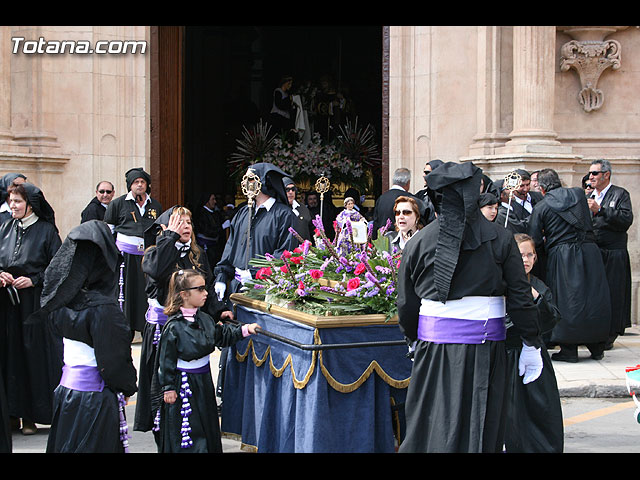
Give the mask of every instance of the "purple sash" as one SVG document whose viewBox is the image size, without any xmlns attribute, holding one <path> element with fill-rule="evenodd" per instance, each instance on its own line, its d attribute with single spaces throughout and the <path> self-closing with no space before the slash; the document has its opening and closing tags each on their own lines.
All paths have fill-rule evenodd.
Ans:
<svg viewBox="0 0 640 480">
<path fill-rule="evenodd" d="M 145 317 L 147 322 L 152 324 L 159 325 L 163 326 L 167 321 L 167 317 L 164 313 L 163 308 L 150 305 L 147 311 Z"/>
<path fill-rule="evenodd" d="M 133 255 L 141 255 L 145 254 L 143 250 L 139 250 L 137 246 L 129 244 L 120 240 L 116 239 L 116 244 L 118 248 L 121 252 Z"/>
<path fill-rule="evenodd" d="M 208 362 L 207 364 L 200 367 L 193 368 L 177 367 L 177 370 L 182 372 L 199 374 L 206 373 L 210 370 L 210 365 Z"/>
<path fill-rule="evenodd" d="M 487 320 L 475 320 L 439 317 L 420 315 L 418 327 L 418 339 L 435 343 L 478 344 L 488 341 L 500 341 L 505 340 L 506 336 L 505 318 L 491 318 Z"/>
<path fill-rule="evenodd" d="M 102 392 L 104 388 L 105 383 L 99 372 L 98 368 L 93 366 L 86 366 L 82 365 L 74 366 L 63 365 L 63 369 L 60 384 L 61 385 L 67 388 L 79 391 L 92 392 Z"/>
</svg>

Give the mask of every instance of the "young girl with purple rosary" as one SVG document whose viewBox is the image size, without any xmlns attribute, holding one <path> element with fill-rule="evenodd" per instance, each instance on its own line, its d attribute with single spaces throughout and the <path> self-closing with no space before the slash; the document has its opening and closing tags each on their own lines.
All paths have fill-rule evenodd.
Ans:
<svg viewBox="0 0 640 480">
<path fill-rule="evenodd" d="M 216 347 L 231 346 L 251 334 L 256 334 L 257 323 L 240 325 L 220 324 L 199 308 L 204 305 L 208 295 L 204 277 L 194 270 L 179 270 L 171 276 L 165 312 L 168 318 L 160 340 L 158 355 L 159 362 L 158 377 L 164 400 L 156 418 L 156 426 L 160 434 L 160 452 L 222 453 L 222 447 L 214 385 L 210 369 L 210 355 Z"/>
</svg>

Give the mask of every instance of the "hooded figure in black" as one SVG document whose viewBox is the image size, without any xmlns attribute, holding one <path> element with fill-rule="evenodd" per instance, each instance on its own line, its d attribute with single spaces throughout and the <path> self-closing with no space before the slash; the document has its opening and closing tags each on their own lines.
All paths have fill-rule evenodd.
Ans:
<svg viewBox="0 0 640 480">
<path fill-rule="evenodd" d="M 136 373 L 131 354 L 129 326 L 114 296 L 118 277 L 117 273 L 121 258 L 108 226 L 101 221 L 91 220 L 76 227 L 71 231 L 46 270 L 40 310 L 27 321 L 40 323 L 43 318 L 47 319 L 54 333 L 64 339 L 64 362 L 60 384 L 55 390 L 53 419 L 47 445 L 47 453 L 115 453 L 126 451 L 126 438 L 121 438 L 121 415 L 125 400 L 136 392 Z"/>
<path fill-rule="evenodd" d="M 124 260 L 119 273 L 122 277 L 121 291 L 117 294 L 122 308 L 130 324 L 132 336 L 136 330 L 142 332 L 144 328 L 147 305 L 145 293 L 145 281 L 141 265 L 142 258 L 144 251 L 144 233 L 155 221 L 162 212 L 162 207 L 158 201 L 150 197 L 151 186 L 151 176 L 141 168 L 132 168 L 125 174 L 128 193 L 113 199 L 110 203 L 105 213 L 104 220 L 116 236 L 116 243 L 123 255 Z M 141 186 L 139 180 L 143 180 L 147 187 Z"/>
<path fill-rule="evenodd" d="M 552 355 L 553 360 L 578 362 L 578 345 L 586 345 L 594 359 L 602 359 L 611 321 L 611 304 L 605 270 L 600 251 L 595 241 L 591 216 L 583 190 L 579 187 L 563 188 L 557 173 L 551 169 L 544 169 L 538 173 L 538 182 L 544 196 L 534 209 L 529 221 L 529 235 L 534 239 L 537 251 L 545 250 L 546 258 L 545 283 L 549 286 L 563 319 L 552 331 L 550 342 L 561 345 L 561 351 Z"/>
<path fill-rule="evenodd" d="M 24 322 L 39 306 L 45 270 L 60 246 L 61 242 L 54 220 L 54 213 L 40 189 L 29 183 L 9 187 L 10 192 L 21 202 L 19 216 L 0 225 L 0 360 L 8 402 L 10 415 L 22 419 L 24 433 L 35 433 L 35 423 L 51 424 L 53 392 L 60 378 L 61 358 L 61 346 L 42 324 L 28 325 Z"/>
<path fill-rule="evenodd" d="M 518 248 L 511 234 L 483 216 L 478 207 L 481 170 L 472 164 L 447 162 L 427 176 L 428 187 L 440 195 L 438 218 L 414 235 L 404 249 L 398 277 L 398 300 L 399 326 L 414 353 L 414 363 L 405 405 L 407 432 L 399 452 L 500 452 L 503 445 L 507 396 L 507 371 L 505 343 L 506 333 L 505 316 L 507 311 L 521 332 L 524 353 L 520 358 L 520 370 L 524 384 L 533 381 L 540 375 L 542 365 L 537 314 Z"/>
<path fill-rule="evenodd" d="M 0 178 L 0 224 L 12 218 L 8 203 L 9 200 L 8 189 L 15 179 L 20 178 L 26 181 L 26 177 L 22 174 L 18 173 L 8 173 Z"/>
<path fill-rule="evenodd" d="M 288 202 L 282 179 L 288 175 L 280 169 L 268 163 L 258 163 L 249 167 L 260 177 L 261 189 L 251 209 L 246 204 L 239 208 L 231 222 L 230 233 L 221 259 L 214 269 L 216 294 L 221 301 L 230 293 L 238 292 L 243 282 L 254 276 L 257 269 L 249 265 L 250 260 L 261 255 L 270 254 L 279 258 L 285 250 L 292 250 L 299 243 L 289 230 L 294 224 L 296 218 Z M 250 225 L 250 244 L 247 244 L 249 223 Z"/>
</svg>

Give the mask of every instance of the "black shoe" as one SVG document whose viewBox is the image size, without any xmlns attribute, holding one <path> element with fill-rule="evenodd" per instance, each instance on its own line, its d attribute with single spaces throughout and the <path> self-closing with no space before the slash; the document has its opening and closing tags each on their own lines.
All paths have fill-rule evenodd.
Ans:
<svg viewBox="0 0 640 480">
<path fill-rule="evenodd" d="M 551 359 L 557 361 L 562 361 L 572 363 L 577 363 L 578 361 L 578 357 L 564 354 L 562 352 L 558 352 L 551 355 Z"/>
<path fill-rule="evenodd" d="M 604 350 L 607 351 L 612 349 L 613 347 L 613 342 L 607 342 L 604 347 Z"/>
<path fill-rule="evenodd" d="M 592 359 L 597 360 L 602 360 L 604 356 L 604 353 L 600 353 L 596 354 L 592 354 L 591 357 Z"/>
</svg>

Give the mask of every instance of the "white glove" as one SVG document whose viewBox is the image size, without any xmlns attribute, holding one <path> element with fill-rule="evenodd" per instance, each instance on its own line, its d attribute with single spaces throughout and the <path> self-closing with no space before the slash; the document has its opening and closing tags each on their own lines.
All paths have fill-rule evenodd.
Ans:
<svg viewBox="0 0 640 480">
<path fill-rule="evenodd" d="M 523 380 L 523 384 L 526 384 L 535 381 L 541 374 L 543 366 L 540 348 L 536 348 L 532 346 L 528 346 L 523 343 L 523 347 L 519 359 L 519 375 L 524 376 Z"/>
<path fill-rule="evenodd" d="M 220 302 L 223 298 L 226 290 L 226 284 L 222 282 L 216 282 L 214 286 L 214 290 L 217 295 L 219 301 L 220 299 Z"/>
<path fill-rule="evenodd" d="M 235 278 L 243 284 L 248 281 L 252 279 L 251 274 L 249 270 L 244 270 L 237 268 L 235 270 Z"/>
</svg>

